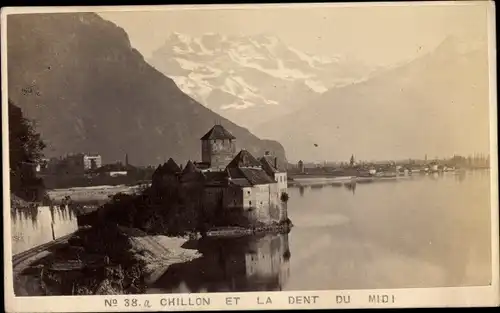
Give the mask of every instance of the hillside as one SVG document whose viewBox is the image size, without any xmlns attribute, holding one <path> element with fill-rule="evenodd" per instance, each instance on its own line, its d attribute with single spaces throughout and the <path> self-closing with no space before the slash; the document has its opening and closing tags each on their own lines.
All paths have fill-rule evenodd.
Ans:
<svg viewBox="0 0 500 313">
<path fill-rule="evenodd" d="M 292 112 L 329 88 L 346 84 L 365 79 L 373 69 L 356 60 L 341 56 L 332 56 L 322 57 L 308 54 L 288 45 L 275 36 L 263 34 L 255 35 L 239 35 L 227 36 L 213 33 L 209 33 L 198 36 L 172 32 L 160 48 L 155 51 L 147 61 L 164 74 L 172 78 L 183 91 L 204 105 L 225 117 L 252 130 L 254 126 L 281 115 Z"/>
<path fill-rule="evenodd" d="M 488 64 L 486 44 L 471 46 L 451 36 L 433 51 L 417 59 L 392 69 L 379 72 L 377 76 L 366 81 L 339 88 L 332 88 L 298 111 L 263 124 L 255 130 L 256 134 L 278 140 L 284 145 L 289 159 L 296 161 L 300 159 L 321 161 L 326 159 L 347 161 L 352 154 L 363 160 L 380 159 L 423 158 L 426 153 L 431 157 L 480 152 L 485 153 L 489 148 L 489 121 Z"/>
<path fill-rule="evenodd" d="M 46 156 L 58 156 L 73 152 L 87 152 L 100 153 L 105 163 L 122 160 L 127 152 L 130 162 L 135 165 L 158 164 L 171 156 L 178 162 L 184 162 L 188 159 L 200 159 L 200 137 L 211 128 L 216 121 L 222 124 L 237 137 L 238 148 L 245 148 L 256 155 L 262 155 L 268 149 L 282 159 L 286 158 L 282 147 L 278 142 L 261 140 L 245 129 L 236 125 L 203 106 L 182 92 L 175 83 L 148 64 L 140 53 L 132 47 L 124 30 L 92 13 L 55 13 L 50 14 L 8 15 L 8 63 L 9 97 L 21 108 L 27 117 L 36 121 L 37 127 L 48 146 L 45 151 Z"/>
</svg>

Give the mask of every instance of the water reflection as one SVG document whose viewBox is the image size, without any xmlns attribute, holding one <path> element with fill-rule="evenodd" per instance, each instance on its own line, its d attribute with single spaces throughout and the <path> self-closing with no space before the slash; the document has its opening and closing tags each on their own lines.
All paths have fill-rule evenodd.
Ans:
<svg viewBox="0 0 500 313">
<path fill-rule="evenodd" d="M 158 293 L 167 292 L 171 293 L 192 292 L 227 292 L 250 291 L 273 291 L 282 290 L 290 274 L 289 263 L 291 256 L 288 240 L 288 234 L 276 235 L 267 234 L 259 236 L 235 238 L 207 238 L 186 243 L 185 248 L 199 249 L 203 256 L 190 262 L 170 266 L 166 273 L 149 289 L 147 293 Z"/>
<path fill-rule="evenodd" d="M 353 196 L 355 194 L 356 188 L 356 182 L 349 182 L 344 185 L 348 190 L 352 192 Z"/>
<path fill-rule="evenodd" d="M 304 195 L 305 190 L 304 186 L 299 186 L 299 193 L 302 198 Z"/>
<path fill-rule="evenodd" d="M 369 184 L 357 183 L 354 197 L 352 187 L 344 183 L 343 188 L 326 187 L 319 191 L 305 190 L 304 196 L 299 196 L 299 188 L 290 187 L 289 215 L 294 224 L 290 245 L 294 255 L 290 270 L 291 275 L 283 290 L 354 289 L 433 287 L 485 285 L 491 282 L 491 236 L 490 179 L 488 171 L 458 171 L 435 175 L 414 175 L 410 177 L 387 178 L 375 179 Z"/>
<path fill-rule="evenodd" d="M 457 181 L 461 183 L 462 182 L 466 179 L 466 172 L 464 171 L 458 171 L 455 176 Z"/>
</svg>

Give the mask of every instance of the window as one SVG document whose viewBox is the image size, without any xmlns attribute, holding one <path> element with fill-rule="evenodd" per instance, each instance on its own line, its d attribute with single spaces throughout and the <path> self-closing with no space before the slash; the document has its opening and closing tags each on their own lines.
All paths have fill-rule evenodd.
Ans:
<svg viewBox="0 0 500 313">
<path fill-rule="evenodd" d="M 247 194 L 250 195 L 250 191 L 247 191 Z"/>
<path fill-rule="evenodd" d="M 252 203 L 253 202 L 249 201 L 249 205 L 252 205 Z"/>
</svg>

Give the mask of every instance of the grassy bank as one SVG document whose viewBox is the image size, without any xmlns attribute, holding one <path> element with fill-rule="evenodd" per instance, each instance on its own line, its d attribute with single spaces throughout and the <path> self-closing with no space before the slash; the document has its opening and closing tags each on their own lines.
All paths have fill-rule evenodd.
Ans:
<svg viewBox="0 0 500 313">
<path fill-rule="evenodd" d="M 59 189 L 53 189 L 47 191 L 49 198 L 53 201 L 57 203 L 62 201 L 69 197 L 70 197 L 72 201 L 79 202 L 87 202 L 96 201 L 100 202 L 105 201 L 109 201 L 111 197 L 118 193 L 129 194 L 134 194 L 142 190 L 144 187 L 140 185 L 129 186 L 127 185 L 118 185 L 114 186 L 106 185 L 100 186 L 78 187 Z"/>
</svg>

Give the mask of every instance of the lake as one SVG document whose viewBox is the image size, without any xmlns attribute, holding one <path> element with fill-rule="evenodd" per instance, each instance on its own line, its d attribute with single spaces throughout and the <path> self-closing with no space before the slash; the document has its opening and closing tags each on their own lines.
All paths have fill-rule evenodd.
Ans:
<svg viewBox="0 0 500 313">
<path fill-rule="evenodd" d="M 416 176 L 408 178 L 361 183 L 351 186 L 331 185 L 302 188 L 297 187 L 289 188 L 288 214 L 294 225 L 289 234 L 225 239 L 206 239 L 185 244 L 187 248 L 199 249 L 203 256 L 190 262 L 172 265 L 161 278 L 149 288 L 148 293 L 216 292 L 245 291 L 370 289 L 389 288 L 467 286 L 487 285 L 491 282 L 490 191 L 490 176 L 488 171 L 475 171 Z"/>
</svg>

